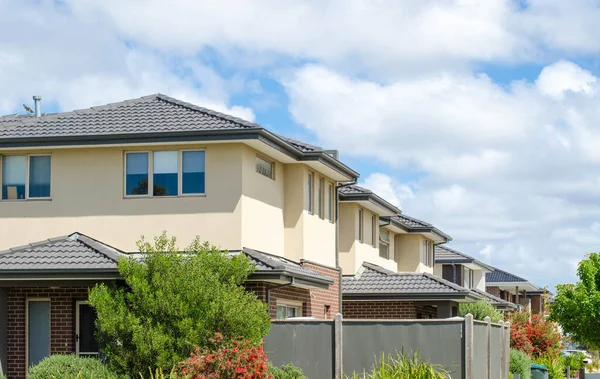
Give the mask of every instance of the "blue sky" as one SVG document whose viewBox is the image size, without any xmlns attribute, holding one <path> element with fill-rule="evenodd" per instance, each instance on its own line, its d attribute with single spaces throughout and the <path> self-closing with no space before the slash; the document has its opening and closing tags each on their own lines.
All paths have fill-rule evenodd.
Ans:
<svg viewBox="0 0 600 379">
<path fill-rule="evenodd" d="M 274 0 L 201 2 L 148 0 L 143 3 L 112 0 L 14 1 L 0 0 L 0 9 L 11 16 L 0 21 L 0 114 L 22 112 L 21 103 L 31 103 L 32 94 L 42 94 L 44 112 L 78 109 L 158 92 L 254 121 L 278 133 L 340 151 L 342 160 L 361 173 L 361 183 L 400 206 L 406 214 L 431 222 L 455 238 L 450 246 L 544 286 L 574 281 L 577 262 L 589 252 L 600 250 L 600 95 L 598 91 L 600 3 L 588 0 L 444 0 L 400 1 L 384 0 L 278 1 Z"/>
</svg>

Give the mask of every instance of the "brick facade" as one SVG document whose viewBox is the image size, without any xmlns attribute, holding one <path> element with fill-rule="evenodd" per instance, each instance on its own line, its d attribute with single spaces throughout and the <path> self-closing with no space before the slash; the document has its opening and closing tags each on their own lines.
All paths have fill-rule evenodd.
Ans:
<svg viewBox="0 0 600 379">
<path fill-rule="evenodd" d="M 492 294 L 492 295 L 500 298 L 501 296 L 501 291 L 499 287 L 486 287 L 486 292 Z"/>
<path fill-rule="evenodd" d="M 437 309 L 429 305 L 422 305 L 418 303 L 409 301 L 344 301 L 342 305 L 343 307 L 343 315 L 345 319 L 420 319 L 437 318 Z"/>
<path fill-rule="evenodd" d="M 51 341 L 51 354 L 66 353 L 75 353 L 75 302 L 88 299 L 88 287 L 75 287 L 73 288 L 11 288 L 7 295 L 7 327 L 8 333 L 7 356 L 7 377 L 11 379 L 24 379 L 26 375 L 26 299 L 41 298 L 50 298 L 50 307 L 51 317 L 50 321 Z"/>
<path fill-rule="evenodd" d="M 258 298 L 264 302 L 267 302 L 267 292 L 270 288 L 270 296 L 269 312 L 272 319 L 276 319 L 276 312 L 278 300 L 297 302 L 302 303 L 302 316 L 307 317 L 313 317 L 319 319 L 325 318 L 330 319 L 339 311 L 339 271 L 335 269 L 323 266 L 310 262 L 305 261 L 301 263 L 304 267 L 318 272 L 322 275 L 334 280 L 334 284 L 330 285 L 328 289 L 308 289 L 291 286 L 279 287 L 279 285 L 266 282 L 249 282 L 244 285 L 246 289 L 256 294 Z"/>
</svg>

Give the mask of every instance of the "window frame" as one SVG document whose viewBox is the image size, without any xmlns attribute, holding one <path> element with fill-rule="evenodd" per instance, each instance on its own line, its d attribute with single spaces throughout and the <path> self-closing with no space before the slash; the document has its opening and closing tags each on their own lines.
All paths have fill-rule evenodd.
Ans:
<svg viewBox="0 0 600 379">
<path fill-rule="evenodd" d="M 374 214 L 372 214 L 371 221 L 371 237 L 372 247 L 376 248 L 378 247 L 378 243 L 377 239 L 378 235 L 377 236 L 378 224 L 378 216 Z"/>
<path fill-rule="evenodd" d="M 265 156 L 261 154 L 256 154 L 255 163 L 255 172 L 260 175 L 264 177 L 272 180 L 275 181 L 276 175 L 276 165 L 274 160 L 270 159 Z M 256 158 L 260 159 L 270 164 L 271 168 L 272 176 L 268 176 L 261 173 L 257 170 L 256 159 Z"/>
<path fill-rule="evenodd" d="M 358 212 L 359 223 L 358 228 L 358 236 L 359 242 L 364 243 L 364 211 L 361 207 L 360 209 L 359 207 Z"/>
<path fill-rule="evenodd" d="M 423 242 L 423 248 L 422 252 L 421 261 L 424 264 L 428 267 L 432 267 L 431 263 L 432 259 L 431 254 L 433 249 L 432 245 L 432 241 L 428 240 L 429 239 L 424 239 Z"/>
<path fill-rule="evenodd" d="M 311 215 L 314 214 L 314 173 L 311 171 L 309 171 L 307 176 L 308 196 L 308 211 Z"/>
<path fill-rule="evenodd" d="M 52 200 L 53 177 L 52 172 L 53 171 L 52 154 L 50 153 L 37 153 L 29 154 L 0 154 L 0 202 L 13 202 L 36 201 L 47 201 Z M 4 158 L 12 156 L 24 156 L 26 161 L 25 180 L 25 199 L 2 199 L 1 190 L 3 183 L 3 179 L 2 166 Z M 30 177 L 30 167 L 31 157 L 50 157 L 50 193 L 49 197 L 35 197 L 31 198 L 29 195 Z"/>
<path fill-rule="evenodd" d="M 473 270 L 467 267 L 463 266 L 463 287 L 470 289 L 472 289 L 474 284 L 474 274 Z M 464 285 L 466 281 L 467 285 Z"/>
<path fill-rule="evenodd" d="M 144 198 L 164 198 L 195 197 L 206 197 L 207 193 L 207 181 L 206 148 L 190 149 L 167 149 L 146 150 L 127 150 L 123 152 L 123 197 L 127 199 Z M 154 196 L 153 192 L 154 184 L 154 152 L 163 152 L 165 151 L 176 151 L 178 159 L 177 169 L 178 181 L 178 191 L 177 195 L 163 196 Z M 204 168 L 205 180 L 205 189 L 203 193 L 183 193 L 183 152 L 204 152 L 205 162 Z M 127 154 L 146 153 L 148 156 L 148 194 L 136 195 L 127 195 Z"/>
<path fill-rule="evenodd" d="M 319 177 L 317 187 L 317 200 L 318 208 L 317 210 L 319 218 L 324 219 L 325 215 L 325 199 L 324 192 L 325 184 L 325 180 L 323 177 Z"/>
<path fill-rule="evenodd" d="M 328 182 L 328 193 L 329 201 L 328 214 L 328 218 L 330 222 L 334 223 L 335 211 L 334 206 L 335 208 L 335 186 L 332 182 Z"/>
<path fill-rule="evenodd" d="M 390 232 L 381 228 L 380 227 L 379 234 L 379 256 L 382 258 L 390 260 Z M 385 256 L 385 257 L 381 255 L 381 247 L 383 246 L 387 247 L 387 256 Z M 388 237 L 388 238 L 387 242 L 386 240 L 382 238 L 383 233 L 381 232 L 383 232 L 387 233 Z"/>
<path fill-rule="evenodd" d="M 301 302 L 289 300 L 281 300 L 277 299 L 276 305 L 275 320 L 284 320 L 288 319 L 287 314 L 287 309 L 290 308 L 295 308 L 296 310 L 296 316 L 294 317 L 303 317 L 303 303 Z M 283 319 L 278 319 L 277 316 L 277 308 L 281 306 L 286 308 L 286 317 Z"/>
</svg>

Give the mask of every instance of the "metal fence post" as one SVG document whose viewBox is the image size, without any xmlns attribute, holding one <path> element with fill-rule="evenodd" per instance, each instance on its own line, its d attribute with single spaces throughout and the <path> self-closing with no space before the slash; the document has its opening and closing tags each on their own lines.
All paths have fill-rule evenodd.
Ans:
<svg viewBox="0 0 600 379">
<path fill-rule="evenodd" d="M 510 352 L 510 344 L 511 328 L 510 330 L 511 323 L 509 322 L 505 322 L 504 341 L 505 354 L 504 352 L 505 360 L 505 378 L 508 379 L 509 377 Z"/>
<path fill-rule="evenodd" d="M 484 320 L 486 323 L 486 334 L 487 338 L 486 345 L 486 379 L 491 379 L 491 319 L 488 315 Z"/>
<path fill-rule="evenodd" d="M 334 359 L 335 363 L 334 374 L 336 379 L 343 379 L 343 350 L 342 325 L 342 314 L 336 313 L 334 320 Z"/>
<path fill-rule="evenodd" d="M 505 362 L 506 358 L 505 355 L 505 351 L 504 344 L 505 340 L 504 336 L 505 332 L 504 322 L 500 321 L 501 328 L 500 337 L 500 341 L 496 342 L 500 344 L 500 378 L 502 379 L 506 379 L 508 378 L 508 374 L 505 370 L 506 367 Z"/>
<path fill-rule="evenodd" d="M 473 331 L 474 327 L 472 314 L 467 314 L 464 319 L 465 327 L 465 379 L 474 379 L 473 370 L 473 362 L 474 358 L 473 345 Z"/>
</svg>

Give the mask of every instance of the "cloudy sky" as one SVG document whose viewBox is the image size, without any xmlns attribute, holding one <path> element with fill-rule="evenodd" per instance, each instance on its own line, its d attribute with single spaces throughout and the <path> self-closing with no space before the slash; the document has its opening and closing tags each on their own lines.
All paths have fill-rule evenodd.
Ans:
<svg viewBox="0 0 600 379">
<path fill-rule="evenodd" d="M 32 94 L 42 95 L 44 111 L 72 110 L 158 92 L 255 121 L 274 131 L 340 151 L 342 160 L 361 172 L 361 183 L 402 207 L 404 213 L 433 223 L 455 239 L 450 246 L 544 286 L 575 280 L 575 265 L 588 252 L 600 250 L 600 43 L 600 1 L 588 0 L 339 0 L 170 1 L 74 0 L 50 1 L 0 0 L 0 114 L 21 112 L 21 103 L 31 103 Z"/>
</svg>

